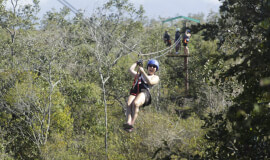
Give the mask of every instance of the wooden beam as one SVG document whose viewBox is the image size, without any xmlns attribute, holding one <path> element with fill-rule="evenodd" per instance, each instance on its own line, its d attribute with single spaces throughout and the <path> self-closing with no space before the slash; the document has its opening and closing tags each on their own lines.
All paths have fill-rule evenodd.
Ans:
<svg viewBox="0 0 270 160">
<path fill-rule="evenodd" d="M 167 57 L 190 57 L 192 55 L 188 55 L 176 54 L 168 54 Z"/>
<path fill-rule="evenodd" d="M 188 20 L 193 21 L 197 23 L 200 23 L 200 20 L 195 19 L 188 17 L 182 16 L 179 16 L 172 18 L 164 20 L 163 22 L 162 20 L 162 24 L 166 22 L 172 21 L 176 19 L 183 18 Z"/>
</svg>

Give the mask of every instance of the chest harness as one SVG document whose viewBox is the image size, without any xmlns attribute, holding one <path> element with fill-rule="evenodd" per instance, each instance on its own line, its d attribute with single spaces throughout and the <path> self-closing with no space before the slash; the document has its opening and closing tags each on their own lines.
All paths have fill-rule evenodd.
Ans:
<svg viewBox="0 0 270 160">
<path fill-rule="evenodd" d="M 132 87 L 134 90 L 136 86 L 137 88 L 137 95 L 140 91 L 140 89 L 148 89 L 146 90 L 150 91 L 150 87 L 147 83 L 146 81 L 141 74 L 137 74 L 135 78 L 133 83 Z"/>
<path fill-rule="evenodd" d="M 189 37 L 186 35 L 184 35 L 183 40 L 183 42 L 187 44 L 189 41 Z"/>
</svg>

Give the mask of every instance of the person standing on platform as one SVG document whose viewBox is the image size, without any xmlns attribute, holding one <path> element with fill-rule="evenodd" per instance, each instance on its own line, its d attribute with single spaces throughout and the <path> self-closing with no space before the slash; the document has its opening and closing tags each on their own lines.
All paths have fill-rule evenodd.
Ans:
<svg viewBox="0 0 270 160">
<path fill-rule="evenodd" d="M 168 31 L 167 29 L 164 34 L 164 38 L 163 36 L 164 40 L 164 42 L 166 45 L 167 46 L 171 46 L 170 34 L 169 36 Z"/>
<path fill-rule="evenodd" d="M 177 42 L 177 41 L 180 37 L 180 28 L 177 28 L 176 31 L 175 35 L 175 39 L 174 42 Z M 181 46 L 181 44 L 178 40 L 178 42 L 175 47 L 176 54 L 180 53 L 178 52 Z"/>
<path fill-rule="evenodd" d="M 184 51 L 185 55 L 187 55 L 188 57 L 189 53 L 188 42 L 190 41 L 191 33 L 189 32 L 192 32 L 188 29 L 187 29 L 183 37 L 183 38 L 182 42 L 184 47 Z"/>
</svg>

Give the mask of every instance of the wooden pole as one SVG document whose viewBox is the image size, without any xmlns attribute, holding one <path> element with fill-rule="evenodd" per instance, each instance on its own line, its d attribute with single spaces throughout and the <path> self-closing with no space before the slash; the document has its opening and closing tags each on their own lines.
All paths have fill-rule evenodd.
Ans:
<svg viewBox="0 0 270 160">
<path fill-rule="evenodd" d="M 188 57 L 190 57 L 190 55 L 184 54 L 183 55 L 177 54 L 170 54 L 166 56 L 169 57 L 183 57 L 184 59 L 184 64 L 185 78 L 185 95 L 188 96 L 189 94 L 189 81 L 188 66 Z"/>
<path fill-rule="evenodd" d="M 187 97 L 189 93 L 188 94 L 189 88 L 189 84 L 188 77 L 189 79 L 188 70 L 188 56 L 184 57 L 184 67 L 186 76 L 185 77 L 185 93 Z"/>
<path fill-rule="evenodd" d="M 184 52 L 186 56 L 185 58 L 184 56 L 184 66 L 186 74 L 185 79 L 185 91 L 186 97 L 187 97 L 189 93 L 188 94 L 189 90 L 189 86 L 188 75 L 188 56 L 187 58 L 188 54 L 188 51 L 187 50 L 185 51 Z M 187 21 L 185 21 L 185 31 L 187 28 Z M 184 50 L 186 49 L 185 47 Z"/>
</svg>

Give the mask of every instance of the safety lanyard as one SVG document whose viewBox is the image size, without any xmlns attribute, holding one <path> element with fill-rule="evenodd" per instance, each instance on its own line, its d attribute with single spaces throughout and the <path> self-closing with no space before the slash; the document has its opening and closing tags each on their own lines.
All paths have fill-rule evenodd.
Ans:
<svg viewBox="0 0 270 160">
<path fill-rule="evenodd" d="M 137 88 L 137 96 L 139 93 L 139 87 L 141 80 L 140 76 L 138 77 Z"/>
<path fill-rule="evenodd" d="M 134 89 L 137 79 L 138 77 L 138 80 L 140 75 L 139 72 L 139 67 L 136 74 L 136 75 L 133 82 L 132 88 Z"/>
<path fill-rule="evenodd" d="M 138 67 L 137 73 L 134 79 L 132 87 L 134 89 L 137 82 L 137 96 L 139 92 L 139 87 L 141 80 L 140 76 L 142 75 L 140 74 L 139 73 L 139 69 Z"/>
</svg>

